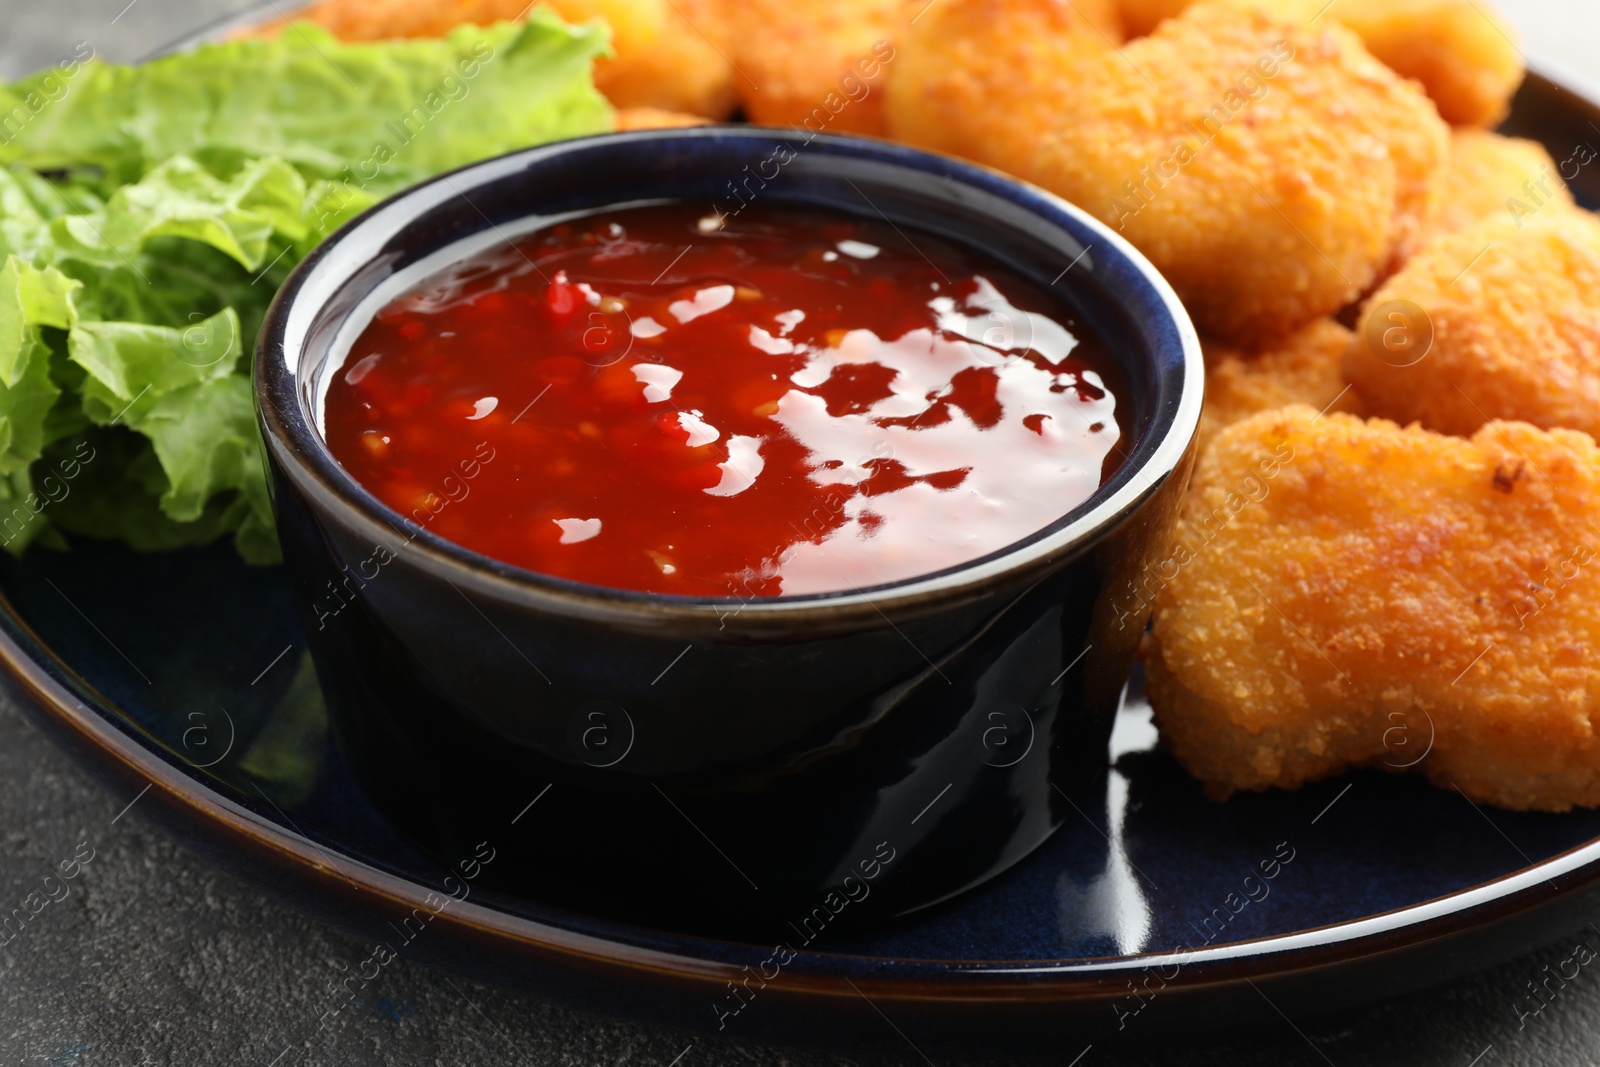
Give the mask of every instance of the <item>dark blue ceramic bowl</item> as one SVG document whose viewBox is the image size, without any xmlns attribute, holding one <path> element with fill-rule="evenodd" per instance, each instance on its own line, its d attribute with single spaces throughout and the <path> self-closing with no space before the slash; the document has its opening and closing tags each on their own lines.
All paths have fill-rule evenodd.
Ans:
<svg viewBox="0 0 1600 1067">
<path fill-rule="evenodd" d="M 616 134 L 540 147 L 472 166 L 404 192 L 357 219 L 310 256 L 284 285 L 264 326 L 255 379 L 281 535 L 342 749 L 364 787 L 397 825 L 450 865 L 537 796 L 540 832 L 498 853 L 495 877 L 596 914 L 763 937 L 812 920 L 893 916 L 950 897 L 1002 871 L 1042 843 L 1105 767 L 1107 736 L 1147 615 L 1134 581 L 1164 551 L 1191 462 L 1204 378 L 1196 335 L 1172 291 L 1136 251 L 1085 213 L 1041 191 L 963 163 L 884 143 L 737 127 Z M 326 384 L 375 310 L 448 262 L 564 215 L 644 200 L 685 199 L 731 211 L 738 195 L 852 211 L 977 247 L 1060 294 L 1065 309 L 1100 335 L 1122 362 L 1133 428 L 1122 467 L 1091 499 L 1000 552 L 935 574 L 857 591 L 744 602 L 645 594 L 576 584 L 515 568 L 443 540 L 383 505 L 333 459 L 317 426 Z"/>
</svg>

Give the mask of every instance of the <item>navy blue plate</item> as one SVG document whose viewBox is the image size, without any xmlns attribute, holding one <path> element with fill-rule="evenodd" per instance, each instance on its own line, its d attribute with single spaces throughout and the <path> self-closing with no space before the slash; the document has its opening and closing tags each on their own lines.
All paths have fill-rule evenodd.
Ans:
<svg viewBox="0 0 1600 1067">
<path fill-rule="evenodd" d="M 1102 803 L 1084 811 L 1027 861 L 965 898 L 886 928 L 844 933 L 824 906 L 775 927 L 769 944 L 740 944 L 627 925 L 493 894 L 475 881 L 498 854 L 492 830 L 481 851 L 446 870 L 400 839 L 358 792 L 331 741 L 284 574 L 240 565 L 227 545 L 157 556 L 83 544 L 67 555 L 38 552 L 0 564 L 0 665 L 12 694 L 111 789 L 204 854 L 389 950 L 592 1007 L 735 1036 L 846 1045 L 911 1038 L 919 1048 L 1046 1049 L 1069 1060 L 1088 1044 L 1261 1015 L 1263 997 L 1291 1016 L 1392 995 L 1492 964 L 1576 928 L 1600 891 L 1600 812 L 1513 814 L 1486 810 L 1410 776 L 1363 772 L 1289 794 L 1247 795 L 1217 805 L 1159 750 L 1135 679 L 1120 717 Z M 1509 129 L 1542 139 L 1561 160 L 1595 135 L 1600 107 L 1536 75 L 1521 92 Z M 561 799 L 552 793 L 503 816 L 507 830 L 561 817 Z M 1429 738 L 1396 734 L 1391 749 L 1397 766 L 1422 756 Z M 722 862 L 711 850 L 682 862 Z M 1600 187 L 1579 188 L 1591 205 Z"/>
</svg>

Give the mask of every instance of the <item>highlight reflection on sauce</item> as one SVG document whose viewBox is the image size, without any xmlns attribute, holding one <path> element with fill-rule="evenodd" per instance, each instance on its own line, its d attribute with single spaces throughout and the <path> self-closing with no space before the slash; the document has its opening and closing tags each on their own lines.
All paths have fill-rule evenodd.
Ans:
<svg viewBox="0 0 1600 1067">
<path fill-rule="evenodd" d="M 1122 458 L 1112 361 L 1048 294 L 1001 265 L 931 235 L 822 210 L 755 205 L 723 229 L 692 205 L 666 204 L 617 210 L 559 225 L 459 265 L 385 308 L 360 336 L 328 392 L 327 441 L 342 464 L 385 503 L 465 547 L 535 571 L 597 585 L 695 596 L 768 596 L 842 590 L 910 578 L 985 556 L 1051 523 L 1089 497 Z M 462 498 L 440 508 L 445 481 L 486 444 L 497 458 Z"/>
</svg>

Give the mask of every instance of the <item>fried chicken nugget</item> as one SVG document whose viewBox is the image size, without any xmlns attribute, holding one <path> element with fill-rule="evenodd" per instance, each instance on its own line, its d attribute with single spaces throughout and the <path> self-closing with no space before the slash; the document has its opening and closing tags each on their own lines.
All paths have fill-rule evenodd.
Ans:
<svg viewBox="0 0 1600 1067">
<path fill-rule="evenodd" d="M 1154 31 L 1164 20 L 1179 17 L 1200 0 L 1119 0 L 1119 11 L 1123 25 L 1129 37 L 1142 36 Z M 1331 10 L 1328 0 L 1218 0 L 1238 9 L 1255 9 L 1284 20 L 1309 24 Z M 1335 6 L 1343 0 L 1333 0 Z"/>
<path fill-rule="evenodd" d="M 1552 204 L 1567 209 L 1575 207 L 1572 196 L 1557 172 L 1556 163 L 1542 144 L 1474 129 L 1457 129 L 1452 132 L 1448 163 L 1440 183 L 1434 211 L 1427 228 L 1430 238 L 1462 230 L 1479 221 L 1499 215 L 1514 219 L 1530 215 Z"/>
<path fill-rule="evenodd" d="M 736 76 L 730 58 L 729 28 L 717 0 L 543 0 L 570 23 L 600 18 L 612 26 L 614 57 L 596 62 L 595 86 L 617 107 L 676 111 L 721 121 L 731 115 L 737 103 Z"/>
<path fill-rule="evenodd" d="M 886 71 L 884 107 L 888 135 L 898 141 L 969 158 L 1028 179 L 1037 155 L 1032 138 L 1055 123 L 1059 96 L 1070 91 L 1074 70 L 1084 55 L 1104 52 L 1122 43 L 1121 27 L 1112 0 L 936 0 L 897 42 L 897 58 Z"/>
<path fill-rule="evenodd" d="M 650 108 L 633 108 L 631 109 L 618 109 L 615 113 L 614 129 L 618 131 L 676 128 L 682 128 L 709 124 L 709 120 L 701 116 Z"/>
<path fill-rule="evenodd" d="M 1140 248 L 1171 281 L 1202 331 L 1228 343 L 1251 345 L 1282 337 L 1352 302 L 1416 242 L 1448 146 L 1448 129 L 1422 92 L 1373 59 L 1351 32 L 1336 25 L 1309 28 L 1214 0 L 1196 6 L 1117 52 L 1084 57 L 1074 85 L 1059 97 L 1054 132 L 1041 131 L 1040 183 L 1100 216 Z"/>
<path fill-rule="evenodd" d="M 882 135 L 884 126 L 881 73 L 896 57 L 895 38 L 905 30 L 926 0 L 772 0 L 740 0 L 728 8 L 734 36 L 733 61 L 739 74 L 737 88 L 747 116 L 759 124 L 801 127 L 816 132 Z"/>
<path fill-rule="evenodd" d="M 1564 427 L 1600 436 L 1600 220 L 1586 211 L 1552 208 L 1529 219 L 1492 218 L 1432 242 L 1373 295 L 1343 363 L 1345 375 L 1373 414 L 1465 437 L 1491 419 L 1519 419 L 1545 428 Z"/>
<path fill-rule="evenodd" d="M 719 120 L 731 114 L 735 101 L 733 68 L 724 54 L 726 27 L 712 0 L 541 0 L 565 20 L 576 24 L 600 18 L 611 27 L 614 56 L 595 63 L 596 87 L 617 107 L 680 111 Z M 528 0 L 321 0 L 293 16 L 322 25 L 343 41 L 442 36 L 461 24 L 487 25 L 526 14 Z"/>
<path fill-rule="evenodd" d="M 1255 413 L 1294 404 L 1307 404 L 1318 410 L 1355 412 L 1357 403 L 1343 379 L 1340 361 L 1354 334 L 1332 319 L 1322 319 L 1266 350 L 1245 351 L 1203 339 L 1202 344 L 1206 368 L 1205 404 L 1197 437 L 1202 451 L 1220 430 Z"/>
<path fill-rule="evenodd" d="M 1148 35 L 1164 20 L 1179 17 L 1195 0 L 1121 0 L 1119 7 L 1121 19 L 1126 33 L 1131 37 Z"/>
<path fill-rule="evenodd" d="M 1256 415 L 1223 430 L 1200 463 L 1172 558 L 1156 583 L 1154 625 L 1146 655 L 1150 699 L 1166 746 L 1219 799 L 1237 790 L 1290 788 L 1358 766 L 1416 767 L 1438 785 L 1458 787 L 1472 799 L 1508 808 L 1559 811 L 1600 802 L 1600 581 L 1593 551 L 1600 514 L 1600 451 L 1589 436 L 1513 423 L 1491 423 L 1470 441 L 1298 406 Z"/>
<path fill-rule="evenodd" d="M 291 13 L 292 20 L 310 22 L 323 27 L 342 41 L 367 41 L 416 37 L 442 37 L 460 24 L 484 25 L 515 16 L 521 8 L 500 15 L 500 9 L 510 6 L 494 0 L 319 0 Z M 280 33 L 287 21 L 266 23 L 250 32 L 268 36 Z"/>
<path fill-rule="evenodd" d="M 1304 21 L 1337 20 L 1360 35 L 1369 51 L 1399 74 L 1420 81 L 1446 121 L 1460 126 L 1492 127 L 1506 116 L 1511 99 L 1524 77 L 1524 64 L 1511 27 L 1483 0 L 1332 0 L 1233 0 L 1237 4 L 1257 5 L 1275 14 Z M 1121 0 L 1121 15 L 1130 36 L 1150 33 L 1164 20 L 1179 16 L 1194 0 Z"/>
<path fill-rule="evenodd" d="M 1444 119 L 1454 125 L 1486 127 L 1497 125 L 1509 112 L 1510 102 L 1525 76 L 1524 64 L 1511 27 L 1483 0 L 1337 0 L 1329 13 L 1359 34 L 1373 54 L 1402 75 L 1421 81 Z"/>
</svg>

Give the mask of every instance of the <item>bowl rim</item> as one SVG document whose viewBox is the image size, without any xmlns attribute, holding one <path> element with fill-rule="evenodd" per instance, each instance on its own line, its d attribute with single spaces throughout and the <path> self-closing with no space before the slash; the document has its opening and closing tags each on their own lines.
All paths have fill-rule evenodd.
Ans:
<svg viewBox="0 0 1600 1067">
<path fill-rule="evenodd" d="M 263 440 L 287 478 L 377 545 L 403 535 L 405 558 L 457 586 L 505 600 L 535 599 L 545 606 L 591 618 L 714 621 L 721 630 L 729 616 L 774 621 L 816 612 L 835 617 L 880 617 L 890 608 L 924 608 L 978 596 L 998 581 L 1058 565 L 1085 552 L 1138 512 L 1169 478 L 1181 472 L 1197 433 L 1203 400 L 1204 372 L 1199 337 L 1171 284 L 1131 244 L 1091 214 L 1052 193 L 983 166 L 885 141 L 854 136 L 821 134 L 805 138 L 803 151 L 862 159 L 932 176 L 988 194 L 1083 237 L 1084 256 L 1100 247 L 1148 288 L 1144 301 L 1160 311 L 1152 332 L 1176 337 L 1176 353 L 1153 352 L 1152 392 L 1174 393 L 1153 409 L 1112 478 L 1053 522 L 977 559 L 897 581 L 843 590 L 764 598 L 698 597 L 644 592 L 565 580 L 503 562 L 440 536 L 383 504 L 335 459 L 304 402 L 300 365 L 312 327 L 354 274 L 420 215 L 455 198 L 467 200 L 474 189 L 575 153 L 630 144 L 666 148 L 685 142 L 709 142 L 741 161 L 750 148 L 794 137 L 794 131 L 744 125 L 707 126 L 615 132 L 551 142 L 464 166 L 402 190 L 353 218 L 309 253 L 280 287 L 262 324 L 253 374 L 255 403 Z M 1137 294 L 1118 294 L 1121 310 L 1136 319 Z M 466 235 L 458 235 L 430 251 L 442 251 Z"/>
</svg>

